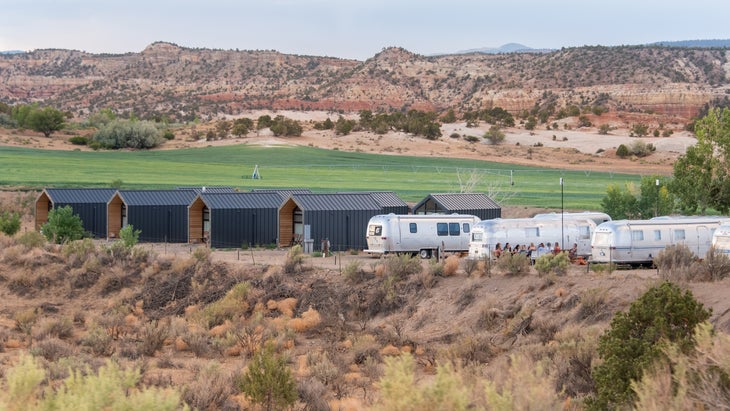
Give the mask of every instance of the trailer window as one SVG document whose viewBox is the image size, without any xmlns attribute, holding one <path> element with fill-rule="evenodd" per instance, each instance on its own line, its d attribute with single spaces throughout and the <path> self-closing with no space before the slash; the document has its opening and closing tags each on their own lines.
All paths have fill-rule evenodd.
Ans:
<svg viewBox="0 0 730 411">
<path fill-rule="evenodd" d="M 437 235 L 440 236 L 448 236 L 448 224 L 446 223 L 437 223 Z"/>
<path fill-rule="evenodd" d="M 643 241 L 644 239 L 644 234 L 642 230 L 632 230 L 632 241 Z"/>
<path fill-rule="evenodd" d="M 588 226 L 579 226 L 579 231 L 581 240 L 582 239 L 590 239 L 590 227 Z"/>
<path fill-rule="evenodd" d="M 449 223 L 449 235 L 454 236 L 459 236 L 460 234 L 460 224 L 458 223 Z"/>
<path fill-rule="evenodd" d="M 525 228 L 525 236 L 528 238 L 535 237 L 539 237 L 539 227 L 527 227 L 529 228 Z"/>
<path fill-rule="evenodd" d="M 371 236 L 380 236 L 382 233 L 382 226 L 378 225 L 370 225 L 368 229 L 368 235 Z"/>
<path fill-rule="evenodd" d="M 473 232 L 472 235 L 472 241 L 477 242 L 481 242 L 483 238 L 483 233 L 479 232 Z"/>
<path fill-rule="evenodd" d="M 684 240 L 685 240 L 685 230 L 683 229 L 676 229 L 674 232 L 674 237 L 675 241 Z"/>
<path fill-rule="evenodd" d="M 470 224 L 468 223 L 463 223 L 463 225 L 462 229 L 464 233 L 469 233 L 470 231 Z"/>
<path fill-rule="evenodd" d="M 409 223 L 409 229 L 410 233 L 417 233 L 417 223 Z"/>
<path fill-rule="evenodd" d="M 662 236 L 661 235 L 661 230 L 654 230 L 654 240 L 657 241 L 661 240 Z"/>
</svg>

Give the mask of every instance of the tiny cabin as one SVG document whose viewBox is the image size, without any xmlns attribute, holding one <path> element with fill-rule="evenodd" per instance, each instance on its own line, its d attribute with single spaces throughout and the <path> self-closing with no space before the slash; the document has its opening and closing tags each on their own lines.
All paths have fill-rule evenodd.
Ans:
<svg viewBox="0 0 730 411">
<path fill-rule="evenodd" d="M 103 188 L 45 188 L 36 200 L 35 209 L 35 229 L 39 230 L 48 220 L 48 216 L 51 209 L 69 206 L 81 220 L 85 231 L 97 238 L 107 238 L 108 209 L 107 205 L 117 189 Z"/>
</svg>

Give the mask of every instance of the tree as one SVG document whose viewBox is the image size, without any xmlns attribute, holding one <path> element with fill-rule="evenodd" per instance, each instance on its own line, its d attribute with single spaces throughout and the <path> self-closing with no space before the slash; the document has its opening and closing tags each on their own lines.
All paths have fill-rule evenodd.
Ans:
<svg viewBox="0 0 730 411">
<path fill-rule="evenodd" d="M 457 120 L 455 113 L 453 109 L 449 109 L 441 118 L 441 122 L 444 123 L 455 123 Z"/>
<path fill-rule="evenodd" d="M 217 122 L 216 127 L 217 134 L 219 138 L 224 139 L 227 137 L 229 132 L 231 128 L 231 124 L 229 121 L 225 120 L 221 120 Z"/>
<path fill-rule="evenodd" d="M 713 208 L 726 215 L 730 207 L 730 150 L 730 109 L 711 109 L 706 116 L 698 120 L 694 127 L 697 143 L 687 148 L 685 154 L 679 157 L 674 166 L 674 178 L 670 184 L 670 191 L 676 195 L 679 201 L 679 208 L 686 213 L 695 213 L 698 209 L 701 214 L 705 214 L 708 208 Z"/>
<path fill-rule="evenodd" d="M 65 207 L 55 208 L 49 211 L 48 220 L 41 228 L 41 231 L 48 241 L 53 241 L 60 244 L 69 241 L 80 240 L 84 235 L 84 230 L 82 221 L 80 217 L 73 213 L 73 209 L 69 206 L 63 206 Z"/>
<path fill-rule="evenodd" d="M 658 176 L 643 176 L 638 190 L 631 184 L 627 184 L 623 190 L 617 185 L 612 184 L 608 186 L 606 195 L 601 201 L 601 205 L 604 212 L 608 214 L 614 219 L 623 219 L 646 218 L 652 217 L 655 215 L 665 215 L 670 214 L 674 211 L 675 197 L 667 188 L 667 184 L 662 182 L 662 178 Z M 660 186 L 656 185 L 656 180 L 660 180 Z"/>
<path fill-rule="evenodd" d="M 609 133 L 611 130 L 611 126 L 608 124 L 601 124 L 598 129 L 598 134 L 605 135 L 609 134 Z"/>
<path fill-rule="evenodd" d="M 348 120 L 341 116 L 340 116 L 335 123 L 334 127 L 336 134 L 341 135 L 347 135 L 351 132 L 354 127 L 356 123 L 354 120 Z"/>
<path fill-rule="evenodd" d="M 638 214 L 636 203 L 637 201 L 635 196 L 631 192 L 631 187 L 628 185 L 624 191 L 617 184 L 612 184 L 607 187 L 607 194 L 601 201 L 602 210 L 614 219 L 628 219 L 632 218 Z"/>
<path fill-rule="evenodd" d="M 257 130 L 261 130 L 261 129 L 270 127 L 272 124 L 272 120 L 271 116 L 267 115 L 261 115 L 257 120 Z"/>
<path fill-rule="evenodd" d="M 235 120 L 231 129 L 231 133 L 239 137 L 243 136 L 247 134 L 254 128 L 254 124 L 253 120 L 249 118 L 244 117 Z"/>
<path fill-rule="evenodd" d="M 264 405 L 265 410 L 280 409 L 293 405 L 297 398 L 297 391 L 296 384 L 284 357 L 274 353 L 273 344 L 269 343 L 254 355 L 248 366 L 248 370 L 243 376 L 240 382 L 240 387 L 243 392 L 248 395 L 253 403 Z"/>
<path fill-rule="evenodd" d="M 537 121 L 535 117 L 533 116 L 529 116 L 526 123 L 525 124 L 525 129 L 530 130 L 534 130 L 537 124 Z"/>
<path fill-rule="evenodd" d="M 63 112 L 51 107 L 44 107 L 46 108 L 33 110 L 28 116 L 26 121 L 26 125 L 35 131 L 43 133 L 45 137 L 49 137 L 56 131 L 63 129 L 65 126 L 65 117 Z"/>
<path fill-rule="evenodd" d="M 483 135 L 483 138 L 487 139 L 492 143 L 490 144 L 496 145 L 504 141 L 505 137 L 504 133 L 498 125 L 492 125 L 488 131 Z"/>
<path fill-rule="evenodd" d="M 636 396 L 631 389 L 631 382 L 640 380 L 644 372 L 663 355 L 660 342 L 665 341 L 676 344 L 683 353 L 689 352 L 695 346 L 694 333 L 695 327 L 710 317 L 710 312 L 687 291 L 683 293 L 678 287 L 670 282 L 665 282 L 652 288 L 631 304 L 627 313 L 620 312 L 615 315 L 608 330 L 599 338 L 598 355 L 605 361 L 593 370 L 593 375 L 596 385 L 596 396 L 588 402 L 588 409 L 615 409 L 630 404 Z"/>
</svg>

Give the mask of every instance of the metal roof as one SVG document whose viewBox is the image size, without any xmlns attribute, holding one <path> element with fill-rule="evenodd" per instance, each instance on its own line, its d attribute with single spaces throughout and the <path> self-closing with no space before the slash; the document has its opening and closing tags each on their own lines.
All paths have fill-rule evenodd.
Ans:
<svg viewBox="0 0 730 411">
<path fill-rule="evenodd" d="M 118 190 L 111 188 L 46 188 L 45 191 L 50 199 L 54 203 L 70 204 L 89 203 L 107 203 Z"/>
<path fill-rule="evenodd" d="M 281 197 L 278 193 L 270 192 L 249 192 L 227 193 L 210 193 L 206 192 L 201 194 L 202 199 L 209 209 L 243 209 L 266 208 L 278 209 L 283 201 Z"/>
<path fill-rule="evenodd" d="M 501 207 L 493 200 L 483 193 L 440 193 L 438 194 L 431 194 L 413 207 L 414 210 L 421 206 L 430 199 L 432 199 L 443 208 L 446 210 L 464 210 L 487 209 L 501 209 Z"/>
<path fill-rule="evenodd" d="M 379 211 L 381 208 L 369 193 L 350 194 L 338 193 L 312 194 L 314 193 L 301 193 L 290 196 L 304 211 L 326 210 L 337 211 L 370 210 Z"/>
<path fill-rule="evenodd" d="M 177 190 L 192 190 L 199 194 L 204 192 L 207 193 L 233 193 L 237 192 L 235 188 L 231 187 L 221 186 L 198 186 L 194 187 L 177 187 Z"/>
<path fill-rule="evenodd" d="M 382 207 L 409 207 L 406 203 L 392 191 L 375 191 L 371 192 L 339 192 L 339 194 L 368 194 Z"/>
<path fill-rule="evenodd" d="M 254 189 L 250 192 L 261 193 L 275 193 L 279 195 L 282 201 L 286 200 L 295 194 L 311 194 L 311 190 L 302 188 L 292 188 L 288 189 Z"/>
<path fill-rule="evenodd" d="M 196 192 L 192 190 L 124 190 L 119 192 L 122 199 L 127 206 L 163 206 L 182 205 L 189 206 L 197 196 Z"/>
</svg>

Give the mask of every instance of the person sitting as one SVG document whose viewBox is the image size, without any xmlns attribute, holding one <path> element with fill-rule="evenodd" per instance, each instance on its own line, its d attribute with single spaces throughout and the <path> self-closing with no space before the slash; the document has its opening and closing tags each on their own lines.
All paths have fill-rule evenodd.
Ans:
<svg viewBox="0 0 730 411">
<path fill-rule="evenodd" d="M 506 244 L 505 242 L 504 251 L 507 252 L 512 253 L 512 247 L 508 241 Z"/>
<path fill-rule="evenodd" d="M 574 261 L 577 257 L 577 243 L 574 243 L 570 250 L 569 248 L 568 255 L 571 261 Z"/>
<path fill-rule="evenodd" d="M 555 256 L 561 252 L 561 249 L 558 242 L 556 242 L 552 251 Z"/>
<path fill-rule="evenodd" d="M 501 243 L 497 243 L 495 247 L 495 249 L 493 253 L 495 258 L 499 258 L 500 257 L 502 252 L 502 248 Z"/>
</svg>

